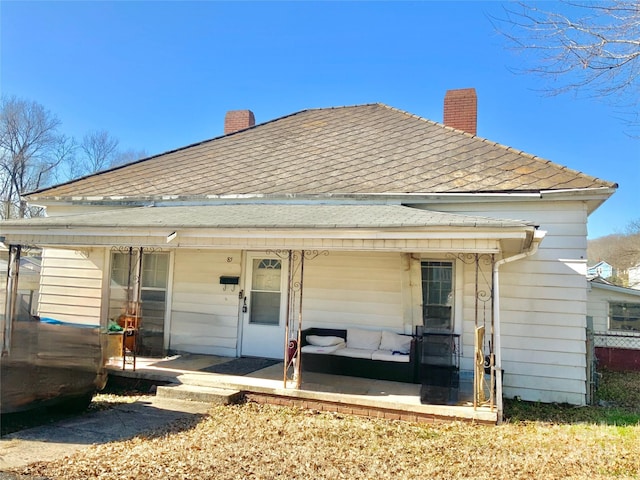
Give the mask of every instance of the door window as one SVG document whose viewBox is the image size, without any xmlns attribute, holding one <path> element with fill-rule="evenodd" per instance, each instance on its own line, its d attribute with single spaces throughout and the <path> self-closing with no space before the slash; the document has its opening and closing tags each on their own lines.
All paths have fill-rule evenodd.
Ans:
<svg viewBox="0 0 640 480">
<path fill-rule="evenodd" d="M 276 259 L 254 259 L 252 277 L 251 304 L 249 323 L 253 324 L 270 325 L 279 325 L 280 317 L 280 302 L 281 296 L 280 292 L 281 278 L 281 261 Z"/>
</svg>

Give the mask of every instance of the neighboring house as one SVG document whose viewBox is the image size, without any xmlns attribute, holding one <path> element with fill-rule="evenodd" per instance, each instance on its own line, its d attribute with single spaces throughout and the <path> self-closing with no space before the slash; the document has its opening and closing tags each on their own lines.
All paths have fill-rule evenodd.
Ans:
<svg viewBox="0 0 640 480">
<path fill-rule="evenodd" d="M 37 312 L 38 298 L 38 294 L 40 283 L 41 260 L 39 256 L 31 255 L 21 257 L 19 269 L 20 273 L 20 288 L 17 294 L 16 315 L 20 320 L 28 319 Z M 0 282 L 0 306 L 4 306 L 6 292 L 4 283 L 8 274 L 8 251 L 0 247 L 0 278 L 2 278 L 2 282 Z M 0 319 L 4 313 L 4 310 L 0 308 Z"/>
<path fill-rule="evenodd" d="M 43 246 L 41 309 L 48 317 L 81 319 L 104 325 L 141 298 L 143 354 L 160 355 L 172 351 L 233 356 L 283 357 L 286 328 L 290 338 L 300 325 L 341 328 L 349 326 L 411 333 L 421 329 L 453 335 L 460 340 L 460 369 L 473 372 L 476 347 L 494 357 L 497 370 L 504 369 L 504 386 L 497 375 L 498 398 L 518 396 L 524 400 L 581 404 L 588 402 L 586 351 L 587 281 L 587 218 L 618 186 L 476 135 L 476 90 L 465 89 L 446 92 L 444 125 L 380 104 L 306 110 L 257 125 L 250 110 L 227 113 L 225 135 L 26 195 L 30 204 L 45 207 L 48 217 L 0 223 L 5 244 Z M 484 326 L 486 334 L 475 345 L 476 328 Z M 289 281 L 288 261 L 294 264 Z"/>
<path fill-rule="evenodd" d="M 611 265 L 604 261 L 600 261 L 587 269 L 587 275 L 590 277 L 600 277 L 606 279 L 612 277 L 614 273 L 614 269 Z"/>
<path fill-rule="evenodd" d="M 640 370 L 640 290 L 636 290 L 613 285 L 600 279 L 593 279 L 589 283 L 587 310 L 594 334 L 595 353 L 598 360 L 599 366 L 615 370 Z"/>
<path fill-rule="evenodd" d="M 629 288 L 640 290 L 640 264 L 635 266 L 628 269 L 628 282 Z"/>
</svg>

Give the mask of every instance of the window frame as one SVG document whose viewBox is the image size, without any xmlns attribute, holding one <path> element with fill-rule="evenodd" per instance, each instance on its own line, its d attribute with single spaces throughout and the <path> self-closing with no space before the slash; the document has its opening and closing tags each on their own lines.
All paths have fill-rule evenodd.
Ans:
<svg viewBox="0 0 640 480">
<path fill-rule="evenodd" d="M 640 302 L 616 301 L 608 301 L 608 329 L 611 331 L 629 333 L 640 334 Z M 618 315 L 614 315 L 613 308 L 617 306 L 628 310 L 630 306 L 635 310 L 637 310 L 637 316 L 632 317 L 629 315 L 624 316 Z M 631 325 L 630 328 L 624 328 L 626 325 L 613 325 L 613 317 L 623 317 L 623 320 L 614 320 L 617 322 L 636 322 L 635 326 Z"/>
<path fill-rule="evenodd" d="M 429 258 L 422 258 L 420 264 L 421 291 L 422 297 L 422 319 L 423 327 L 425 332 L 443 333 L 457 333 L 457 321 L 456 323 L 457 303 L 456 298 L 458 289 L 456 271 L 457 262 L 453 259 Z M 424 270 L 425 266 L 443 266 L 443 264 L 447 264 L 451 273 L 448 282 L 450 288 L 444 303 L 435 303 L 427 304 L 425 297 L 425 285 Z M 449 324 L 444 326 L 438 326 L 436 327 L 427 325 L 427 317 L 425 313 L 428 304 L 434 306 L 441 308 L 446 306 L 449 310 Z M 442 291 L 438 294 L 442 296 Z"/>
</svg>

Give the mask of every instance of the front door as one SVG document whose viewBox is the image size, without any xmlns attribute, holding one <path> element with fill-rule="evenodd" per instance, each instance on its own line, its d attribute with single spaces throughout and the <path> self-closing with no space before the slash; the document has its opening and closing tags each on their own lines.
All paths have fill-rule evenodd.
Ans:
<svg viewBox="0 0 640 480">
<path fill-rule="evenodd" d="M 255 356 L 280 359 L 284 357 L 284 345 L 286 305 L 286 294 L 287 262 L 279 258 L 261 254 L 252 254 L 247 254 L 245 296 L 243 300 L 243 325 L 241 349 L 241 356 Z"/>
</svg>

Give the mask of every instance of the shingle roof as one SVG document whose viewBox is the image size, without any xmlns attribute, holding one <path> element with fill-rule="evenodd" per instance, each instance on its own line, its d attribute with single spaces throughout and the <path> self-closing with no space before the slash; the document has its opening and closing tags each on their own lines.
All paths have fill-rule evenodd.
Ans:
<svg viewBox="0 0 640 480">
<path fill-rule="evenodd" d="M 616 187 L 614 183 L 601 180 L 524 153 L 381 104 L 306 110 L 229 135 L 216 138 L 159 155 L 122 167 L 33 193 L 29 198 L 107 198 L 112 197 L 156 198 L 163 196 L 197 197 L 204 196 L 262 194 L 266 195 L 424 193 L 533 192 L 547 190 Z"/>
<path fill-rule="evenodd" d="M 19 226 L 27 224 L 31 227 L 86 228 L 96 227 L 105 228 L 243 228 L 387 228 L 424 227 L 523 228 L 534 227 L 531 222 L 446 213 L 396 205 L 338 205 L 236 204 L 224 205 L 158 207 L 142 207 L 95 212 L 72 215 L 45 217 L 3 221 L 3 227 Z"/>
</svg>

